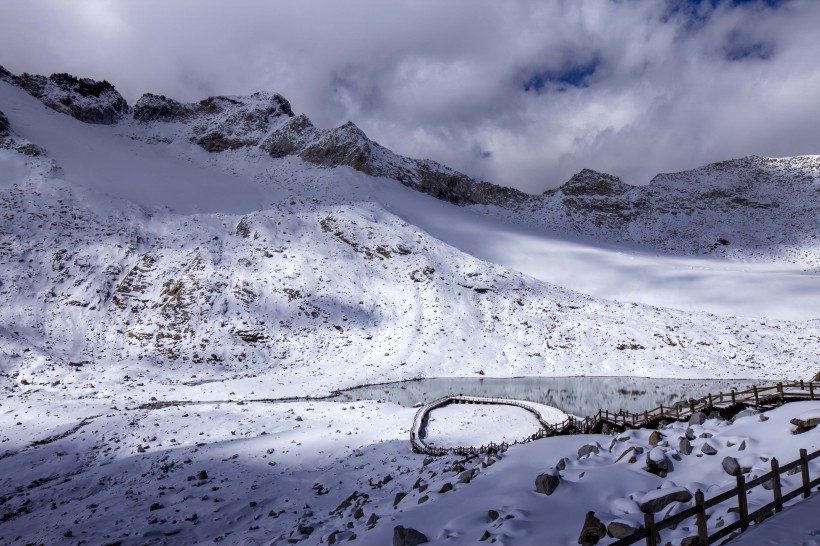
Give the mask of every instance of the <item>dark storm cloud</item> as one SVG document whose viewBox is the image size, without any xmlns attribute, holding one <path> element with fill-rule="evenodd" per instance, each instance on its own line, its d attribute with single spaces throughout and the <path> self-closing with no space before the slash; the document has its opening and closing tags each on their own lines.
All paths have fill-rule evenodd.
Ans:
<svg viewBox="0 0 820 546">
<path fill-rule="evenodd" d="M 403 154 L 437 159 L 465 172 L 534 192 L 557 185 L 585 166 L 619 175 L 632 183 L 645 183 L 657 172 L 689 168 L 711 161 L 752 154 L 777 156 L 820 153 L 820 41 L 815 38 L 820 22 L 820 3 L 812 0 L 612 0 L 518 1 L 508 0 L 418 1 L 348 0 L 344 2 L 246 0 L 242 2 L 193 1 L 82 1 L 6 0 L 0 4 L 0 63 L 15 72 L 49 73 L 63 71 L 112 81 L 132 104 L 142 92 L 162 93 L 181 100 L 195 100 L 211 94 L 247 94 L 260 89 L 280 91 L 319 125 L 330 126 L 352 119 L 377 141 Z"/>
</svg>

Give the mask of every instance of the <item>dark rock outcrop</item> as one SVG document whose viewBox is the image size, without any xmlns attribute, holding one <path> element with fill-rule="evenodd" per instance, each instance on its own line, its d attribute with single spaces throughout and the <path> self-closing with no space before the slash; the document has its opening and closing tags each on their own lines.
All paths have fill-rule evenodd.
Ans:
<svg viewBox="0 0 820 546">
<path fill-rule="evenodd" d="M 400 525 L 394 527 L 393 542 L 393 546 L 418 546 L 419 544 L 428 543 L 429 541 L 426 535 L 414 529 L 404 527 Z"/>
<path fill-rule="evenodd" d="M 10 124 L 7 118 L 4 113 L 0 110 L 0 139 L 9 136 L 10 132 Z"/>
<path fill-rule="evenodd" d="M 129 113 L 129 105 L 109 81 L 98 81 L 88 78 L 80 78 L 64 73 L 53 74 L 48 77 L 24 73 L 17 77 L 3 68 L 0 78 L 7 82 L 20 87 L 52 109 L 84 122 L 92 124 L 116 124 Z"/>
</svg>

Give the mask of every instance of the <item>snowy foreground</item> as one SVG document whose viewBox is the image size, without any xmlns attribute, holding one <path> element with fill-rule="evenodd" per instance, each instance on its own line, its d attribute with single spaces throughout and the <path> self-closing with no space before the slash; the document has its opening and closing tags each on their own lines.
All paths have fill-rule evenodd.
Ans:
<svg viewBox="0 0 820 546">
<path fill-rule="evenodd" d="M 689 427 L 691 455 L 680 445 L 688 423 L 676 423 L 662 430 L 658 447 L 649 446 L 650 430 L 631 431 L 624 434 L 557 437 L 514 446 L 500 455 L 468 459 L 452 456 L 429 458 L 411 453 L 407 435 L 415 410 L 376 401 L 352 403 L 314 402 L 187 405 L 151 410 L 126 409 L 101 400 L 56 404 L 31 397 L 2 406 L 16 424 L 5 429 L 0 465 L 3 521 L 0 525 L 0 543 L 132 544 L 167 543 L 284 544 L 293 539 L 304 545 L 344 541 L 355 535 L 358 544 L 391 545 L 395 525 L 409 526 L 425 534 L 432 544 L 476 544 L 485 533 L 498 545 L 576 544 L 586 510 L 594 510 L 606 525 L 615 520 L 631 525 L 643 521 L 640 504 L 676 489 L 703 490 L 708 497 L 736 483 L 720 464 L 729 455 L 750 470 L 746 477 L 767 473 L 771 456 L 786 464 L 797 457 L 799 448 L 820 449 L 818 430 L 793 435 L 790 418 L 820 414 L 820 402 L 793 403 L 761 415 L 744 416 L 731 423 L 715 419 Z M 710 526 L 730 524 L 737 517 L 731 500 L 710 510 Z M 535 478 L 543 473 L 561 476 L 557 487 L 550 496 L 535 491 Z M 642 470 L 648 457 L 666 460 L 671 469 L 665 479 Z M 438 433 L 459 433 L 451 410 L 435 423 Z M 508 429 L 504 417 L 485 423 L 485 433 L 501 435 Z M 674 543 L 693 533 L 693 527 L 684 525 L 663 535 Z M 769 532 L 767 544 L 814 544 L 811 536 L 774 540 Z M 770 492 L 757 488 L 749 495 L 750 509 L 769 500 Z M 692 504 L 671 502 L 656 513 L 658 519 Z M 796 488 L 800 475 L 784 476 L 784 491 Z M 778 522 L 779 517 L 762 524 L 756 537 Z M 820 474 L 820 461 L 812 461 L 812 477 Z M 717 453 L 703 454 L 707 444 Z"/>
</svg>

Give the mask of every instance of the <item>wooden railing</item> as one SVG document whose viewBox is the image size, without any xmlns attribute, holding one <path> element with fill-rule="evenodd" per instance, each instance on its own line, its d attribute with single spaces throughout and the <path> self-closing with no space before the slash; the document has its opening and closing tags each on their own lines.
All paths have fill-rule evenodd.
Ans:
<svg viewBox="0 0 820 546">
<path fill-rule="evenodd" d="M 544 422 L 537 410 L 518 401 L 492 398 L 453 396 L 444 397 L 424 406 L 416 413 L 410 434 L 412 447 L 415 452 L 433 455 L 444 455 L 451 453 L 470 455 L 506 448 L 510 443 L 490 444 L 484 446 L 440 448 L 427 445 L 423 440 L 423 434 L 430 411 L 458 400 L 471 400 L 475 403 L 500 404 L 519 406 L 537 415 L 542 428 L 526 439 L 513 442 L 513 444 L 523 443 L 546 437 L 559 435 L 604 433 L 629 429 L 657 427 L 664 421 L 677 421 L 689 419 L 696 412 L 710 413 L 716 412 L 727 418 L 746 408 L 767 410 L 792 401 L 809 400 L 820 400 L 820 382 L 806 382 L 802 381 L 752 387 L 746 390 L 712 393 L 700 398 L 679 402 L 670 406 L 660 406 L 642 413 L 623 411 L 612 412 L 600 409 L 597 414 L 581 419 L 570 417 L 561 423 L 551 424 Z"/>
<path fill-rule="evenodd" d="M 808 455 L 806 449 L 801 449 L 799 458 L 781 467 L 776 458 L 771 458 L 771 471 L 747 482 L 742 474 L 736 477 L 737 483 L 735 487 L 706 500 L 701 490 L 696 491 L 694 505 L 670 517 L 655 522 L 653 514 L 645 514 L 644 526 L 628 537 L 608 543 L 608 546 L 628 546 L 644 540 L 647 546 L 658 546 L 663 543 L 660 539 L 660 531 L 679 524 L 690 518 L 695 518 L 698 541 L 692 546 L 708 546 L 736 531 L 744 532 L 752 522 L 759 522 L 770 515 L 781 511 L 785 503 L 800 496 L 807 499 L 811 494 L 811 490 L 820 484 L 820 475 L 811 481 L 809 471 L 809 461 L 820 457 L 820 449 Z M 706 510 L 734 498 L 737 499 L 739 519 L 733 523 L 710 531 L 707 524 Z M 771 482 L 772 501 L 749 512 L 747 493 L 753 488 L 761 486 L 767 482 Z M 798 468 L 800 469 L 802 479 L 800 485 L 792 491 L 782 492 L 781 474 Z"/>
</svg>

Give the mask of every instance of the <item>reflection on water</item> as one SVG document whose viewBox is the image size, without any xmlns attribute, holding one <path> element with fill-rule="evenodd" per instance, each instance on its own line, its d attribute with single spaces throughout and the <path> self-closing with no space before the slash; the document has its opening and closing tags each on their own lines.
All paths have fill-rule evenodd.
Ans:
<svg viewBox="0 0 820 546">
<path fill-rule="evenodd" d="M 368 399 L 379 399 L 407 406 L 429 402 L 447 395 L 465 395 L 508 398 L 535 402 L 559 408 L 565 412 L 579 416 L 593 415 L 600 409 L 615 411 L 622 409 L 633 412 L 641 412 L 663 405 L 670 406 L 678 401 L 701 397 L 709 393 L 728 392 L 732 389 L 739 390 L 747 389 L 755 384 L 755 380 L 690 380 L 625 377 L 561 377 L 555 378 L 522 377 L 518 378 L 435 378 L 365 387 L 344 391 L 337 399 L 348 401 Z"/>
</svg>

